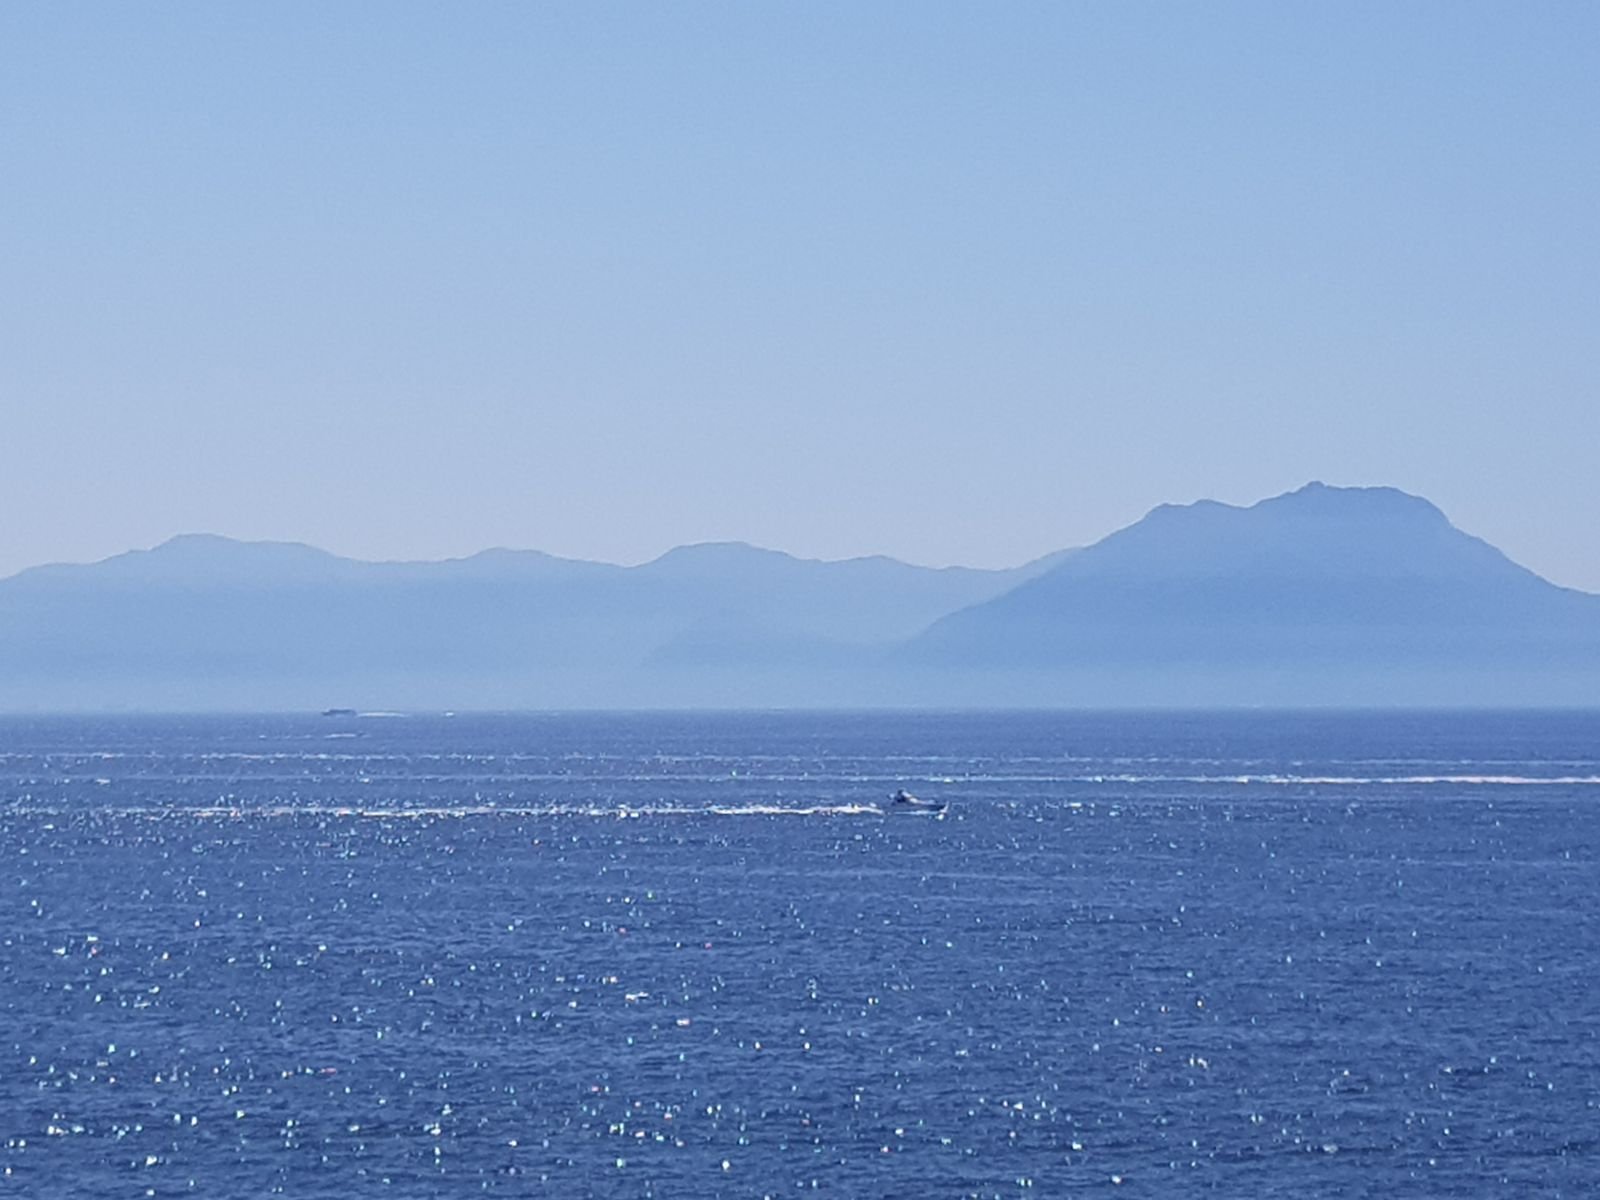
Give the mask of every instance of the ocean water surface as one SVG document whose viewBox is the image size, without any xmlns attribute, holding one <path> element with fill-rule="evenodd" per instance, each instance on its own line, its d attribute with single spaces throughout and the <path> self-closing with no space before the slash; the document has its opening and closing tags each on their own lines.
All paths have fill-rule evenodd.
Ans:
<svg viewBox="0 0 1600 1200">
<path fill-rule="evenodd" d="M 582 1196 L 1591 1196 L 1600 1194 L 1600 714 L 829 714 L 0 719 L 0 1196 Z M 944 817 L 884 815 L 886 795 L 898 786 L 950 802 Z"/>
</svg>

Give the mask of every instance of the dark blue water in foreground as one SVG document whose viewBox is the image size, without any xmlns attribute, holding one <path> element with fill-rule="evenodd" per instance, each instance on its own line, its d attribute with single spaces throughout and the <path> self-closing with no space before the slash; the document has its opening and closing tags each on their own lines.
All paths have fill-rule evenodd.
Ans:
<svg viewBox="0 0 1600 1200">
<path fill-rule="evenodd" d="M 1600 1188 L 1600 716 L 748 716 L 2 721 L 0 732 L 0 1195 L 155 1196 L 950 1196 L 1594 1196 Z M 883 796 L 898 784 L 952 801 L 947 818 L 878 815 Z"/>
</svg>

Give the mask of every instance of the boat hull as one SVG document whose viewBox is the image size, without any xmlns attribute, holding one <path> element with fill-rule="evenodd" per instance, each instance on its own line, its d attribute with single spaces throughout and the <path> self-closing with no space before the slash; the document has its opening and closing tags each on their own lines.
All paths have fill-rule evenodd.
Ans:
<svg viewBox="0 0 1600 1200">
<path fill-rule="evenodd" d="M 925 800 L 902 790 L 892 795 L 886 810 L 886 815 L 942 815 L 947 807 L 946 802 Z"/>
</svg>

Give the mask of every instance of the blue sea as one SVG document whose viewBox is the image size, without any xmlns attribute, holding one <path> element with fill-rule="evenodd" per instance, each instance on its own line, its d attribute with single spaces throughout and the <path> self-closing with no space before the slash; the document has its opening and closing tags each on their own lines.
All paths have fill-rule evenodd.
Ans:
<svg viewBox="0 0 1600 1200">
<path fill-rule="evenodd" d="M 1600 714 L 761 714 L 3 719 L 0 728 L 0 1196 L 152 1196 L 971 1197 L 1573 1196 L 1600 1195 Z M 949 802 L 944 816 L 884 814 L 896 787 Z"/>
</svg>

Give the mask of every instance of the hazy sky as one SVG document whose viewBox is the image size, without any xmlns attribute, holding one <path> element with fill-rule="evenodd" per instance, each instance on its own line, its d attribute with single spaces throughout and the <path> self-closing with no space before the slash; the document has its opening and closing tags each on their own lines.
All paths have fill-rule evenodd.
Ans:
<svg viewBox="0 0 1600 1200">
<path fill-rule="evenodd" d="M 440 557 L 498 544 L 633 562 L 685 541 L 737 538 L 827 558 L 878 551 L 926 563 L 1005 564 L 1096 538 L 1164 500 L 1252 500 L 1311 480 L 1404 486 L 1556 581 L 1600 591 L 1600 4 L 1587 3 L 935 4 L 64 3 L 6 0 L 0 27 L 0 573 L 45 560 L 96 558 L 187 530 L 306 541 L 362 557 Z"/>
</svg>

